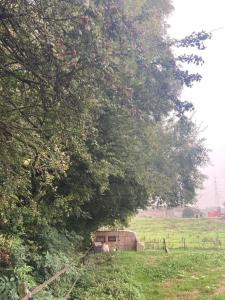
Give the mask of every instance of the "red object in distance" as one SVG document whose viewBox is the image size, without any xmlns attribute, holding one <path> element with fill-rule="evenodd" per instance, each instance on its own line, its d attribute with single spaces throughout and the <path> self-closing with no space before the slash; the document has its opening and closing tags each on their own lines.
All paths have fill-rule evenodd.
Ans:
<svg viewBox="0 0 225 300">
<path fill-rule="evenodd" d="M 212 212 L 208 212 L 208 217 L 220 217 L 221 215 L 221 213 L 220 212 L 210 211 Z"/>
</svg>

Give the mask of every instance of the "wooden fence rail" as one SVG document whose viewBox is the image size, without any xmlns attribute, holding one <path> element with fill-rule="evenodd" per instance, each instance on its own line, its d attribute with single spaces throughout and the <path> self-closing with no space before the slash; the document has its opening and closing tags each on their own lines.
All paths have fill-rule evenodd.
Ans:
<svg viewBox="0 0 225 300">
<path fill-rule="evenodd" d="M 28 289 L 25 285 L 22 292 L 20 300 L 28 300 L 32 298 L 32 296 L 36 295 L 37 294 L 53 282 L 62 275 L 66 273 L 71 267 L 71 263 L 70 265 L 67 265 L 62 269 L 54 274 L 54 275 L 44 282 L 30 291 Z M 91 246 L 79 260 L 78 263 L 78 267 L 79 265 L 80 264 L 85 264 L 90 253 L 92 249 L 92 247 Z M 72 291 L 75 286 L 81 275 L 79 276 L 77 276 L 72 286 L 69 290 L 65 295 L 63 299 L 67 300 L 69 297 Z"/>
</svg>

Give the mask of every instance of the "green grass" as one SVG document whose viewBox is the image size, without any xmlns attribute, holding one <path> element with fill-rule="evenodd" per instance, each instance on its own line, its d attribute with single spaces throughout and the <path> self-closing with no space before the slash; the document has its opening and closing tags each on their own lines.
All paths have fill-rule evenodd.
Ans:
<svg viewBox="0 0 225 300">
<path fill-rule="evenodd" d="M 196 299 L 200 300 L 207 299 L 225 299 L 225 290 L 222 298 L 217 298 L 222 295 L 216 296 L 216 291 L 225 283 L 225 253 L 219 252 L 218 253 L 180 251 L 175 251 L 169 255 L 159 251 L 146 251 L 137 253 L 133 252 L 118 252 L 111 255 L 101 256 L 97 256 L 97 263 L 95 256 L 94 261 L 87 273 L 83 275 L 73 295 L 72 299 L 99 300 L 147 300 L 180 299 Z"/>
<path fill-rule="evenodd" d="M 118 252 L 107 255 L 96 255 L 91 258 L 88 271 L 83 274 L 73 294 L 71 299 L 78 300 L 174 300 L 190 300 L 194 299 L 199 300 L 210 300 L 208 299 L 220 300 L 225 299 L 225 251 L 211 250 L 203 250 L 183 249 L 177 250 L 171 249 L 168 255 L 161 250 L 146 250 L 143 252 Z M 218 236 L 222 239 L 225 226 L 225 221 L 220 220 L 206 219 L 197 220 L 177 219 L 149 219 L 135 218 L 131 223 L 131 229 L 135 230 L 140 239 L 149 238 L 156 238 L 170 237 L 174 239 L 184 237 L 197 241 L 198 237 L 209 236 L 213 238 Z"/>
<path fill-rule="evenodd" d="M 123 265 L 127 271 L 129 275 L 139 286 L 143 299 L 153 299 L 157 300 L 162 299 L 175 299 L 182 296 L 189 295 L 188 299 L 192 299 L 192 295 L 200 296 L 211 297 L 214 291 L 219 287 L 221 282 L 225 279 L 223 273 L 225 274 L 225 253 L 208 253 L 198 252 L 176 251 L 168 256 L 161 252 L 152 252 L 146 251 L 142 253 L 120 253 L 116 263 Z"/>
<path fill-rule="evenodd" d="M 141 241 L 145 241 L 146 245 L 157 248 L 158 246 L 158 242 L 165 238 L 170 248 L 180 248 L 184 246 L 184 238 L 185 240 L 185 246 L 188 248 L 210 248 L 214 249 L 225 248 L 225 220 L 215 219 L 207 219 L 209 218 L 201 219 L 185 219 L 181 218 L 167 219 L 145 218 L 139 218 L 137 217 L 132 220 L 130 225 L 130 229 L 136 231 L 138 237 Z M 147 244 L 150 240 L 151 244 Z"/>
</svg>

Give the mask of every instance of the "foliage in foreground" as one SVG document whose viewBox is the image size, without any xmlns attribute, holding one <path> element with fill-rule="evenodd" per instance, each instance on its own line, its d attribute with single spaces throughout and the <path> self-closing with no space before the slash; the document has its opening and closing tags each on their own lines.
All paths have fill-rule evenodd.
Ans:
<svg viewBox="0 0 225 300">
<path fill-rule="evenodd" d="M 68 262 L 71 266 L 68 272 L 57 281 L 51 284 L 50 289 L 46 289 L 34 298 L 39 300 L 52 299 L 56 299 L 64 296 L 66 290 L 70 288 L 75 277 L 80 270 L 78 266 L 78 261 L 80 256 L 78 246 L 81 242 L 80 236 L 65 231 L 60 233 L 56 230 L 50 228 L 38 235 L 35 242 L 27 237 L 22 239 L 18 237 L 13 236 L 5 238 L 0 234 L 0 266 L 1 270 L 0 279 L 0 299 L 8 299 L 15 300 L 19 299 L 19 292 L 24 283 L 31 289 L 37 286 L 50 278 L 55 273 L 63 269 Z"/>
</svg>

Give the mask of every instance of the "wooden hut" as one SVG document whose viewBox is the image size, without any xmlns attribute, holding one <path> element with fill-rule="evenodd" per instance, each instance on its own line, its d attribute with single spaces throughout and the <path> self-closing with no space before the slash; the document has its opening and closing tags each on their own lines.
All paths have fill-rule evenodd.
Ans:
<svg viewBox="0 0 225 300">
<path fill-rule="evenodd" d="M 138 241 L 135 232 L 127 230 L 100 230 L 95 232 L 94 237 L 94 244 L 98 245 L 99 247 L 99 244 L 108 244 L 109 248 L 110 251 L 121 250 L 131 250 L 140 251 L 144 249 L 144 244 Z"/>
</svg>

